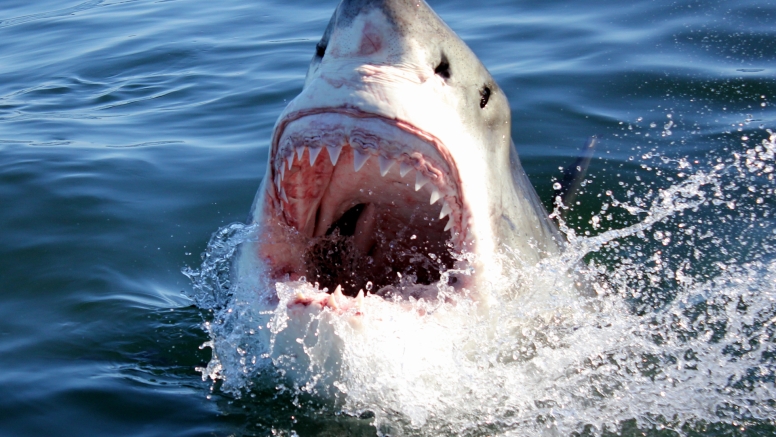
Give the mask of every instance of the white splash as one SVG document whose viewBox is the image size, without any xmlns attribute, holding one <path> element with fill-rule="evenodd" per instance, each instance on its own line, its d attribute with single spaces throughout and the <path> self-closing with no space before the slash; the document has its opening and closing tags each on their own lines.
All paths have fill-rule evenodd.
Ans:
<svg viewBox="0 0 776 437">
<path fill-rule="evenodd" d="M 628 224 L 590 236 L 579 236 L 561 221 L 570 246 L 562 255 L 533 266 L 525 265 L 505 248 L 499 257 L 505 274 L 491 279 L 483 300 L 439 290 L 444 299 L 389 301 L 370 295 L 365 298 L 362 314 L 312 311 L 290 314 L 286 303 L 299 293 L 318 292 L 307 282 L 267 283 L 260 271 L 242 272 L 236 283 L 230 283 L 229 268 L 238 245 L 255 237 L 260 230 L 235 223 L 214 234 L 200 270 L 184 271 L 194 282 L 196 304 L 209 312 L 205 328 L 211 336 L 212 359 L 202 374 L 220 383 L 220 390 L 237 397 L 249 392 L 256 379 L 279 377 L 282 385 L 299 396 L 328 399 L 336 410 L 356 416 L 369 411 L 379 435 L 567 435 L 585 430 L 593 435 L 620 429 L 626 421 L 641 429 L 671 429 L 679 433 L 714 422 L 742 428 L 751 423 L 772 423 L 776 413 L 776 259 L 773 244 L 776 232 L 769 219 L 774 201 L 774 158 L 776 135 L 768 131 L 771 137 L 700 170 L 686 160 L 674 161 L 674 184 L 663 189 L 650 187 L 621 201 L 608 191 L 605 206 L 590 218 L 594 230 L 618 219 Z M 574 280 L 591 285 L 583 293 L 570 285 Z"/>
</svg>

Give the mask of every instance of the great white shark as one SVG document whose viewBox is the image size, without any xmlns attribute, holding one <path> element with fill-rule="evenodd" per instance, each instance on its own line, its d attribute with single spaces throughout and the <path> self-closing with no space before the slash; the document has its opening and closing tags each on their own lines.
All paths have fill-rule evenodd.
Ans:
<svg viewBox="0 0 776 437">
<path fill-rule="evenodd" d="M 470 48 L 421 0 L 341 0 L 314 52 L 301 93 L 287 105 L 274 126 L 266 173 L 252 207 L 252 221 L 261 228 L 261 237 L 244 255 L 243 268 L 259 265 L 267 278 L 278 281 L 304 279 L 322 292 L 300 297 L 288 304 L 346 309 L 362 302 L 364 295 L 431 297 L 442 281 L 455 290 L 476 290 L 483 279 L 498 273 L 497 253 L 505 247 L 522 261 L 531 265 L 560 251 L 564 243 L 524 172 L 511 136 L 511 114 L 506 95 Z"/>
</svg>

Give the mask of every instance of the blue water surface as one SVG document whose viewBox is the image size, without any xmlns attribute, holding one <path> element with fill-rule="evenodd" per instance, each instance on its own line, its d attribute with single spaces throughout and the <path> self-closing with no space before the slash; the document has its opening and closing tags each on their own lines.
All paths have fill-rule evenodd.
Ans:
<svg viewBox="0 0 776 437">
<path fill-rule="evenodd" d="M 314 411 L 295 423 L 293 401 L 269 391 L 253 393 L 265 402 L 237 401 L 221 394 L 194 369 L 210 360 L 200 312 L 182 292 L 192 287 L 180 268 L 198 265 L 209 236 L 222 225 L 245 220 L 265 169 L 272 126 L 281 110 L 301 89 L 308 62 L 336 4 L 332 1 L 160 0 L 90 1 L 2 0 L 0 7 L 0 436 L 187 436 L 268 435 L 273 428 L 306 435 L 374 434 L 367 421 L 335 416 L 316 418 Z M 431 6 L 475 51 L 510 98 L 514 139 L 530 177 L 548 208 L 551 204 L 552 181 L 592 134 L 601 138 L 591 170 L 599 184 L 581 208 L 598 209 L 596 194 L 608 189 L 625 196 L 620 181 L 633 182 L 640 157 L 651 149 L 673 157 L 704 158 L 739 144 L 743 135 L 758 141 L 776 126 L 776 3 L 761 0 L 511 1 L 431 1 Z M 767 435 L 775 429 L 762 422 L 750 435 Z M 570 219 L 582 233 L 588 222 Z M 674 124 L 667 138 L 664 126 L 670 119 Z"/>
</svg>

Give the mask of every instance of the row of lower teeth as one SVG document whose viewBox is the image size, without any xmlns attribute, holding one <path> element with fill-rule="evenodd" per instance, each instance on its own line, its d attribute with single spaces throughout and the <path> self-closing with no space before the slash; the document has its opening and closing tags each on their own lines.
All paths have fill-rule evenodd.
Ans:
<svg viewBox="0 0 776 437">
<path fill-rule="evenodd" d="M 285 175 L 286 169 L 291 170 L 296 159 L 301 162 L 306 149 L 308 153 L 310 166 L 312 167 L 323 149 L 327 149 L 332 167 L 337 165 L 343 146 L 332 146 L 312 147 L 298 146 L 290 156 L 276 161 L 275 182 L 280 198 L 287 203 L 290 203 L 282 185 Z M 377 154 L 381 177 L 385 177 L 394 164 L 398 162 L 400 166 L 399 171 L 401 177 L 405 177 L 411 170 L 415 169 L 413 165 L 405 160 L 400 161 Z M 355 172 L 359 172 L 373 155 L 353 147 L 354 160 L 353 160 Z M 416 169 L 415 191 L 418 191 L 432 181 L 431 177 L 425 176 L 421 170 Z M 429 203 L 433 205 L 444 196 L 435 184 L 433 183 Z M 452 208 L 445 198 L 439 217 L 440 220 L 452 213 Z M 451 229 L 453 225 L 452 215 L 444 229 L 446 231 Z"/>
</svg>

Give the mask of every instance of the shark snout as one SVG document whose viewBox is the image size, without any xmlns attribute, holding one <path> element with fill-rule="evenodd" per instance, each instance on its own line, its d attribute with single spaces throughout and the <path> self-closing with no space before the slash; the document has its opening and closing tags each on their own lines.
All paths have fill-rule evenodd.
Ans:
<svg viewBox="0 0 776 437">
<path fill-rule="evenodd" d="M 367 13 L 359 15 L 356 19 L 348 20 L 344 23 L 338 21 L 336 26 L 333 30 L 327 53 L 336 58 L 359 58 L 376 56 L 382 58 L 395 53 L 398 46 L 399 36 L 394 25 L 381 8 L 371 8 Z"/>
</svg>

